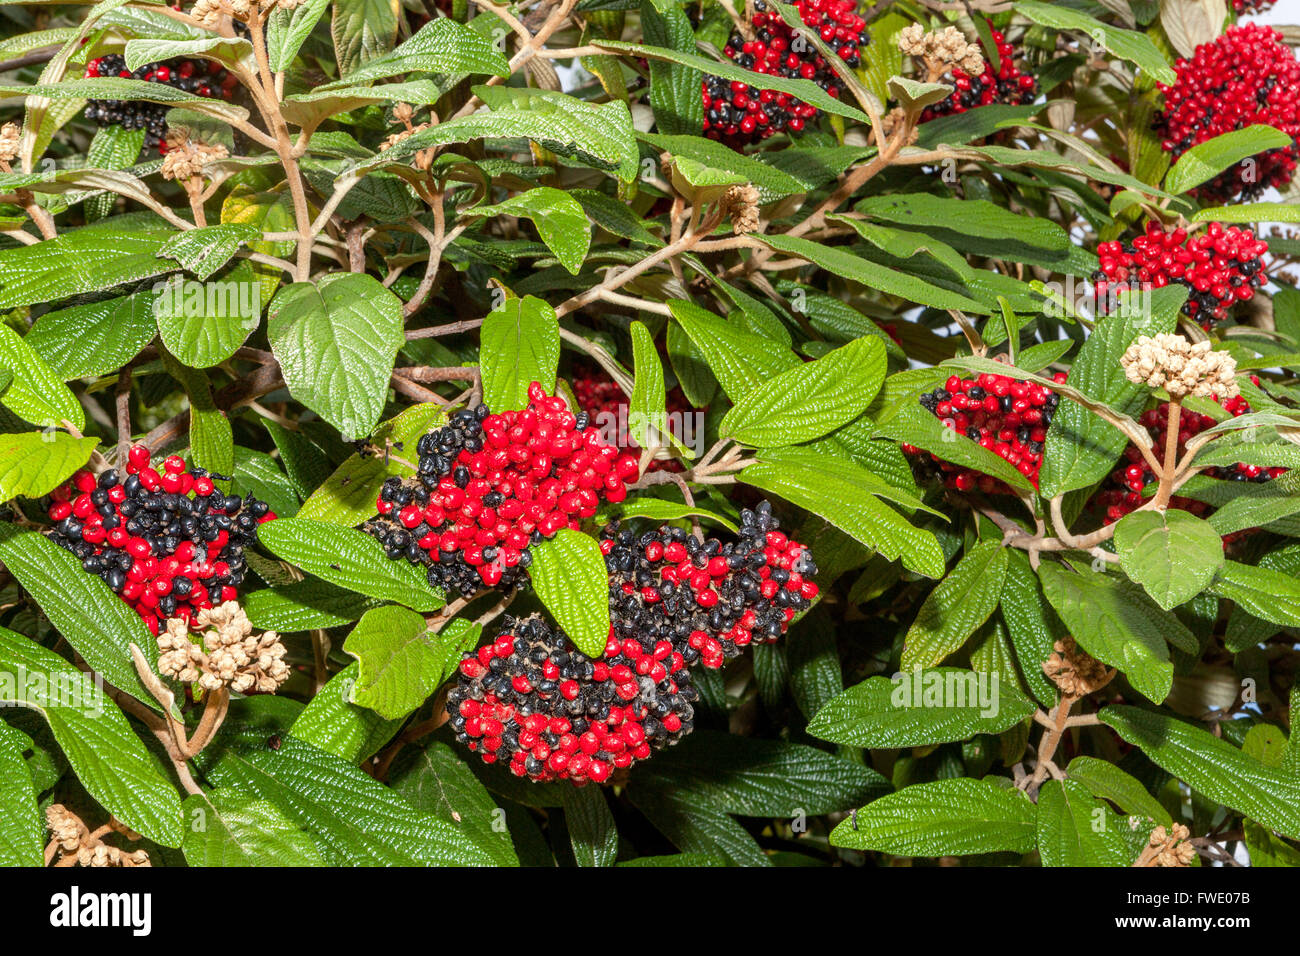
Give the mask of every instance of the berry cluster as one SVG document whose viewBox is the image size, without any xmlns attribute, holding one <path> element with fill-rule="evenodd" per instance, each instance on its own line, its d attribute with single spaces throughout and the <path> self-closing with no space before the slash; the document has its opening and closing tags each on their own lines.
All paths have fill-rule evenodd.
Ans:
<svg viewBox="0 0 1300 956">
<path fill-rule="evenodd" d="M 1247 24 L 1234 26 L 1212 42 L 1198 46 L 1191 60 L 1180 59 L 1175 66 L 1178 77 L 1173 86 L 1159 85 L 1165 97 L 1165 110 L 1157 116 L 1154 125 L 1163 138 L 1163 147 L 1176 160 L 1189 149 L 1225 133 L 1255 125 L 1268 124 L 1292 137 L 1292 144 L 1262 153 L 1247 162 L 1237 163 L 1194 190 L 1199 198 L 1222 203 L 1234 198 L 1257 199 L 1269 186 L 1283 188 L 1293 179 L 1300 152 L 1300 64 L 1279 33 L 1266 25 Z"/>
<path fill-rule="evenodd" d="M 465 656 L 459 666 L 459 680 L 446 697 L 449 723 L 458 740 L 488 763 L 504 762 L 515 775 L 541 781 L 568 779 L 580 785 L 589 781 L 604 782 L 612 772 L 649 757 L 652 750 L 671 745 L 693 730 L 693 704 L 698 698 L 683 657 L 665 639 L 648 646 L 635 639 L 619 641 L 612 630 L 602 658 L 593 660 L 571 645 L 564 634 L 535 617 L 518 623 L 507 616 L 504 630 L 494 641 Z"/>
<path fill-rule="evenodd" d="M 575 365 L 570 381 L 578 407 L 587 413 L 590 421 L 600 428 L 608 422 L 619 423 L 619 443 L 631 453 L 639 453 L 641 447 L 630 434 L 623 434 L 622 412 L 628 408 L 628 399 L 621 387 L 611 377 L 596 366 L 584 364 Z M 669 415 L 690 413 L 691 409 L 679 387 L 667 392 L 667 411 Z M 663 470 L 680 471 L 682 466 L 676 459 L 656 459 L 649 464 L 647 471 Z"/>
<path fill-rule="evenodd" d="M 165 84 L 202 97 L 232 100 L 238 87 L 238 80 L 218 63 L 187 59 L 178 59 L 148 64 L 133 71 L 127 70 L 123 55 L 111 54 L 91 60 L 86 67 L 85 77 L 118 77 Z M 166 118 L 169 106 L 140 101 L 90 100 L 83 115 L 100 126 L 119 125 L 126 129 L 142 129 L 146 131 L 145 148 L 165 152 Z"/>
<path fill-rule="evenodd" d="M 539 781 L 568 779 L 576 783 L 597 782 L 691 733 L 697 694 L 690 681 L 689 667 L 697 663 L 716 669 L 748 644 L 775 641 L 818 594 L 815 565 L 807 548 L 783 534 L 766 501 L 743 512 L 737 541 L 700 540 L 681 529 L 666 526 L 639 536 L 613 523 L 602 530 L 601 545 L 609 572 L 611 627 L 603 655 L 595 661 L 572 646 L 563 633 L 534 618 L 518 623 L 506 617 L 505 629 L 494 641 L 465 656 L 459 666 L 459 680 L 447 697 L 447 710 L 456 738 L 488 763 L 504 762 L 516 775 Z"/>
<path fill-rule="evenodd" d="M 1000 375 L 982 374 L 973 380 L 951 375 L 943 386 L 920 396 L 920 404 L 943 421 L 945 426 L 961 433 L 1010 463 L 1037 487 L 1044 441 L 1059 399 L 1054 392 L 1043 386 Z M 948 462 L 934 460 L 948 488 L 963 492 L 978 489 L 985 493 L 1006 493 L 1009 489 L 1000 480 Z M 903 450 L 924 462 L 928 456 L 914 446 L 904 444 Z M 1055 373 L 1054 382 L 1065 382 L 1065 373 Z"/>
<path fill-rule="evenodd" d="M 1037 94 L 1036 79 L 1030 74 L 1022 73 L 1015 63 L 1017 50 L 997 31 L 991 31 L 996 44 L 1001 66 L 995 73 L 992 63 L 986 59 L 984 73 L 973 77 L 956 66 L 950 71 L 955 91 L 946 98 L 924 109 L 920 118 L 921 123 L 946 115 L 965 112 L 976 107 L 993 104 L 1020 105 L 1031 103 Z"/>
<path fill-rule="evenodd" d="M 1118 520 L 1145 503 L 1144 488 L 1157 482 L 1157 478 L 1136 446 L 1130 444 L 1119 467 L 1110 475 L 1092 502 L 1103 513 L 1104 521 L 1108 524 Z M 1257 466 L 1240 463 L 1230 467 L 1207 469 L 1206 474 L 1219 480 L 1266 482 L 1285 472 L 1286 468 Z M 1215 419 L 1183 408 L 1180 413 L 1177 443 L 1179 457 L 1183 454 L 1187 443 L 1191 438 L 1215 424 Z M 1155 448 L 1164 449 L 1167 438 L 1169 404 L 1161 403 L 1158 408 L 1146 411 L 1139 420 L 1152 436 Z M 1204 502 L 1176 496 L 1171 499 L 1170 506 L 1188 511 L 1198 516 L 1203 515 L 1210 509 Z M 1219 403 L 1236 418 L 1250 412 L 1251 407 L 1244 397 L 1238 396 Z"/>
<path fill-rule="evenodd" d="M 189 470 L 177 455 L 166 458 L 161 474 L 150 466 L 150 452 L 140 445 L 130 448 L 125 481 L 112 469 L 97 476 L 84 470 L 52 493 L 48 516 L 54 524 L 50 539 L 79 557 L 85 570 L 100 577 L 136 610 L 155 635 L 168 618 L 188 619 L 199 610 L 235 599 L 246 570 L 244 551 L 255 539 L 258 524 L 276 518 L 264 501 L 227 495 L 214 486 L 214 479 L 226 480 L 197 468 Z"/>
<path fill-rule="evenodd" d="M 601 532 L 601 546 L 610 576 L 610 608 L 614 631 L 624 640 L 639 640 L 646 644 L 669 641 L 690 665 L 701 660 L 706 667 L 717 668 L 750 644 L 777 641 L 796 614 L 808 608 L 819 591 L 812 578 L 817 572 L 810 550 L 781 532 L 767 502 L 761 502 L 755 511 L 744 510 L 736 542 L 724 543 L 714 538 L 701 541 L 680 528 L 666 526 L 639 536 L 612 523 Z"/>
<path fill-rule="evenodd" d="M 785 130 L 796 134 L 819 113 L 815 107 L 787 94 L 713 76 L 705 76 L 702 87 L 705 135 L 737 149 Z M 738 31 L 732 34 L 723 52 L 741 67 L 762 74 L 814 81 L 835 98 L 843 92 L 843 82 L 816 49 L 792 31 L 779 14 L 768 10 L 762 0 L 756 0 L 752 23 L 755 39 L 747 41 Z M 865 20 L 855 12 L 855 0 L 795 0 L 794 5 L 804 24 L 818 31 L 820 37 L 851 69 L 860 66 L 860 48 L 869 42 Z"/>
<path fill-rule="evenodd" d="M 458 411 L 445 426 L 420 438 L 418 472 L 414 479 L 389 478 L 376 501 L 379 514 L 362 526 L 383 543 L 389 558 L 427 565 L 430 584 L 467 595 L 486 587 L 522 585 L 531 561 L 529 547 L 567 527 L 577 529 L 582 519 L 594 516 L 601 499 L 619 502 L 627 496 L 626 481 L 638 475 L 638 460 L 605 443 L 585 412 L 572 413 L 562 398 L 549 396 L 534 382 L 529 389 L 530 405 L 524 410 L 491 414 L 485 406 Z"/>
<path fill-rule="evenodd" d="M 1228 309 L 1237 302 L 1247 300 L 1268 280 L 1261 256 L 1269 247 L 1250 230 L 1211 223 L 1205 230 L 1191 235 L 1182 227 L 1167 231 L 1158 222 L 1148 222 L 1145 232 L 1126 246 L 1117 241 L 1099 244 L 1100 268 L 1093 276 L 1099 313 L 1112 311 L 1110 299 L 1116 292 L 1145 287 L 1161 288 L 1175 282 L 1191 290 L 1183 312 L 1208 329 L 1214 322 L 1226 318 Z"/>
<path fill-rule="evenodd" d="M 1239 16 L 1256 14 L 1264 12 L 1272 8 L 1276 0 L 1232 0 L 1233 11 Z"/>
</svg>

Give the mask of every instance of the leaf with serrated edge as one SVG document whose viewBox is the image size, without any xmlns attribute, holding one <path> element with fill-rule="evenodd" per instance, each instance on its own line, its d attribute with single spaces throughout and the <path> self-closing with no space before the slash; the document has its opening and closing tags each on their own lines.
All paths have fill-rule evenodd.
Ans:
<svg viewBox="0 0 1300 956">
<path fill-rule="evenodd" d="M 480 334 L 480 358 L 484 403 L 497 413 L 527 408 L 529 385 L 536 380 L 548 394 L 553 394 L 560 353 L 560 338 L 558 322 L 554 309 L 547 302 L 532 296 L 521 299 L 511 297 L 485 318 Z"/>
<path fill-rule="evenodd" d="M 94 438 L 74 438 L 61 432 L 30 432 L 19 434 L 0 434 L 0 503 L 18 496 L 37 498 L 47 494 L 88 461 L 98 441 Z"/>
<path fill-rule="evenodd" d="M 182 847 L 188 865 L 204 867 L 255 867 L 322 866 L 323 861 L 313 839 L 269 802 L 232 791 L 219 790 L 192 795 L 182 804 L 186 819 L 189 823 Z"/>
<path fill-rule="evenodd" d="M 578 648 L 590 657 L 597 658 L 602 654 L 610 632 L 610 612 L 608 598 L 608 575 L 599 544 L 594 538 L 564 527 L 553 538 L 534 547 L 529 576 L 538 596 L 564 632 Z"/>
<path fill-rule="evenodd" d="M 999 541 L 985 541 L 971 549 L 926 599 L 905 637 L 901 665 L 905 671 L 921 667 L 932 667 L 957 651 L 976 630 L 982 626 L 998 605 L 1006 575 L 1008 555 Z"/>
<path fill-rule="evenodd" d="M 1114 539 L 1121 566 L 1131 579 L 1142 585 L 1149 595 L 1166 611 L 1183 604 L 1207 587 L 1224 562 L 1222 539 L 1216 530 L 1205 521 L 1184 511 L 1171 509 L 1163 511 L 1139 511 L 1128 514 L 1116 524 Z"/>
<path fill-rule="evenodd" d="M 353 688 L 352 701 L 375 711 L 387 720 L 404 717 L 423 703 L 453 671 L 463 652 L 477 642 L 481 626 L 458 619 L 451 620 L 435 635 L 422 615 L 401 606 L 386 606 L 367 611 L 344 641 L 344 652 L 358 659 L 359 673 Z"/>
</svg>

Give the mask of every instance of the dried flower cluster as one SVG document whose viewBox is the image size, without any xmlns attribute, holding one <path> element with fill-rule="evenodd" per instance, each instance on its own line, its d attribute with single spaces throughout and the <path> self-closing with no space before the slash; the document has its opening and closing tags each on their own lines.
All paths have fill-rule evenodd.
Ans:
<svg viewBox="0 0 1300 956">
<path fill-rule="evenodd" d="M 1054 652 L 1042 665 L 1043 671 L 1057 686 L 1063 695 L 1074 698 L 1084 697 L 1101 689 L 1114 677 L 1115 671 L 1107 667 L 1078 647 L 1073 637 L 1067 636 L 1054 643 Z"/>
<path fill-rule="evenodd" d="M 20 134 L 19 126 L 12 122 L 7 122 L 0 129 L 0 162 L 8 163 L 17 158 L 19 150 Z"/>
<path fill-rule="evenodd" d="M 751 184 L 731 186 L 724 195 L 722 201 L 722 206 L 731 222 L 735 233 L 741 235 L 757 230 L 760 220 L 758 205 L 760 197 L 759 190 Z"/>
<path fill-rule="evenodd" d="M 202 633 L 202 647 L 191 639 L 189 626 L 180 618 L 168 619 L 165 631 L 157 637 L 160 654 L 158 665 L 160 673 L 186 683 L 197 681 L 204 690 L 210 692 L 228 687 L 238 693 L 274 693 L 289 676 L 289 668 L 283 660 L 286 650 L 273 630 L 256 636 L 247 615 L 235 601 L 228 601 L 216 607 L 201 610 L 194 621 Z"/>
<path fill-rule="evenodd" d="M 184 132 L 173 130 L 167 134 L 166 141 L 167 151 L 164 156 L 161 172 L 164 179 L 182 181 L 201 174 L 203 168 L 207 163 L 225 158 L 229 155 L 225 146 L 220 144 L 208 144 L 191 140 Z"/>
<path fill-rule="evenodd" d="M 925 60 L 933 77 L 956 68 L 971 76 L 979 76 L 985 70 L 985 63 L 978 44 L 969 42 L 958 28 L 951 26 L 927 34 L 921 24 L 913 23 L 901 31 L 898 38 L 898 46 L 904 54 L 919 57 Z"/>
<path fill-rule="evenodd" d="M 111 832 L 117 833 L 132 841 L 139 840 L 141 836 L 114 821 L 92 833 L 78 816 L 62 804 L 55 803 L 46 808 L 46 820 L 53 844 L 67 862 L 60 865 L 71 865 L 74 858 L 76 864 L 85 867 L 150 867 L 152 862 L 145 850 L 127 851 L 103 842 L 101 836 Z"/>
<path fill-rule="evenodd" d="M 1172 399 L 1178 400 L 1188 395 L 1219 399 L 1229 399 L 1241 394 L 1235 378 L 1236 362 L 1227 352 L 1213 351 L 1209 341 L 1193 343 L 1181 335 L 1161 333 L 1153 337 L 1140 336 L 1124 353 L 1120 361 L 1130 382 L 1145 384 L 1154 388 L 1163 387 Z"/>
<path fill-rule="evenodd" d="M 295 9 L 302 0 L 245 0 L 196 0 L 190 15 L 205 27 L 214 28 L 219 25 L 222 16 L 227 15 L 238 21 L 250 21 L 258 11 L 266 12 L 277 6 L 288 11 Z"/>
<path fill-rule="evenodd" d="M 1161 825 L 1154 828 L 1149 839 L 1149 853 L 1154 854 L 1150 865 L 1164 867 L 1187 867 L 1196 855 L 1195 848 L 1187 841 L 1190 837 L 1190 830 L 1182 824 L 1175 824 L 1169 829 Z"/>
</svg>

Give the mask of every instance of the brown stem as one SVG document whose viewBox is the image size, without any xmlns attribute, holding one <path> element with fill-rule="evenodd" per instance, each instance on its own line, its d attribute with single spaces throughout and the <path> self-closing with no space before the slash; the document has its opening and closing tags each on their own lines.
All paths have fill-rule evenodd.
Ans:
<svg viewBox="0 0 1300 956">
<path fill-rule="evenodd" d="M 1171 398 L 1169 405 L 1166 440 L 1159 482 L 1153 505 L 1155 509 L 1163 511 L 1167 508 L 1174 489 L 1175 479 L 1177 472 L 1177 456 L 1181 402 L 1176 398 Z"/>
</svg>

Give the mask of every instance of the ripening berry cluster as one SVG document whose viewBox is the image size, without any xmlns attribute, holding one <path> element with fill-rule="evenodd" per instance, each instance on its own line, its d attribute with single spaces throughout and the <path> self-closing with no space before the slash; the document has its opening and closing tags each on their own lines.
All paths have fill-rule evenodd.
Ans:
<svg viewBox="0 0 1300 956">
<path fill-rule="evenodd" d="M 594 661 L 571 645 L 564 634 L 536 618 L 520 623 L 509 620 L 496 640 L 465 656 L 446 706 L 456 738 L 488 763 L 503 762 L 517 775 L 539 780 L 601 781 L 692 732 L 696 695 L 688 669 L 697 663 L 716 669 L 750 644 L 776 641 L 817 596 L 816 567 L 808 548 L 782 533 L 766 501 L 753 511 L 743 511 L 736 541 L 700 540 L 683 530 L 666 526 L 639 536 L 613 523 L 601 532 L 601 546 L 609 573 L 611 627 L 603 655 Z"/>
<path fill-rule="evenodd" d="M 567 779 L 577 784 L 606 781 L 612 772 L 649 757 L 652 751 L 675 743 L 693 729 L 693 703 L 699 699 L 682 656 L 666 640 L 647 647 L 637 640 L 619 641 L 612 632 L 602 657 L 594 661 L 571 645 L 564 634 L 535 617 L 518 623 L 507 616 L 502 634 L 460 661 L 458 681 L 446 698 L 449 723 L 458 740 L 488 763 L 502 762 L 516 775 L 539 781 Z"/>
<path fill-rule="evenodd" d="M 1269 247 L 1249 229 L 1212 223 L 1204 230 L 1190 235 L 1185 228 L 1166 229 L 1158 222 L 1148 222 L 1145 233 L 1126 245 L 1116 242 L 1101 243 L 1097 249 L 1101 267 L 1093 275 L 1099 313 L 1109 311 L 1109 299 L 1116 292 L 1145 287 L 1161 288 L 1173 283 L 1187 286 L 1190 294 L 1183 313 L 1208 329 L 1214 322 L 1226 319 L 1229 310 L 1236 302 L 1249 300 L 1268 280 L 1262 257 Z"/>
<path fill-rule="evenodd" d="M 1016 64 L 1017 51 L 999 31 L 992 31 L 992 36 L 997 48 L 1001 67 L 995 72 L 991 61 L 986 59 L 984 73 L 973 77 L 956 67 L 951 70 L 954 92 L 946 98 L 925 108 L 919 118 L 922 123 L 946 115 L 965 112 L 971 109 L 992 104 L 1019 105 L 1031 103 L 1037 94 L 1037 85 L 1034 75 L 1023 73 Z"/>
<path fill-rule="evenodd" d="M 724 543 L 713 537 L 702 541 L 682 529 L 668 526 L 638 536 L 614 522 L 601 532 L 601 546 L 610 576 L 610 607 L 613 630 L 622 638 L 657 642 L 667 639 L 690 665 L 699 660 L 708 668 L 718 668 L 751 644 L 772 642 L 784 634 L 794 616 L 807 608 L 820 591 L 812 579 L 817 570 L 809 549 L 781 532 L 765 501 L 754 511 L 744 510 L 736 541 Z"/>
<path fill-rule="evenodd" d="M 1120 465 L 1108 478 L 1094 500 L 1094 505 L 1100 509 L 1107 524 L 1114 522 L 1140 507 L 1145 502 L 1144 489 L 1157 483 L 1157 478 L 1136 446 L 1129 444 Z M 1286 468 L 1261 466 L 1239 463 L 1233 466 L 1207 469 L 1206 475 L 1220 480 L 1266 482 L 1285 472 Z M 1185 452 L 1187 442 L 1196 435 L 1215 425 L 1215 419 L 1184 408 L 1180 412 L 1177 446 L 1179 457 Z M 1156 450 L 1163 450 L 1167 439 L 1169 404 L 1161 403 L 1158 408 L 1146 411 L 1139 420 L 1150 433 Z M 1207 503 L 1175 495 L 1169 505 L 1202 516 L 1210 509 Z M 1245 398 L 1239 395 L 1220 403 L 1234 418 L 1248 413 L 1252 410 Z M 1258 377 L 1251 378 L 1258 385 Z"/>
<path fill-rule="evenodd" d="M 962 434 L 1004 459 L 1037 487 L 1044 442 L 1060 397 L 1044 386 L 1000 375 L 982 374 L 973 380 L 951 375 L 943 386 L 920 396 L 919 403 L 942 421 L 945 426 Z M 952 463 L 930 458 L 920 449 L 904 443 L 903 450 L 921 461 L 933 460 L 942 475 L 946 487 L 961 492 L 1007 493 L 1010 489 L 1000 480 Z M 1056 373 L 1053 380 L 1059 384 L 1066 380 L 1065 373 Z"/>
<path fill-rule="evenodd" d="M 574 415 L 562 398 L 548 396 L 537 382 L 529 388 L 530 405 L 524 410 L 491 414 L 485 406 L 458 411 L 445 426 L 420 438 L 418 472 L 414 480 L 388 479 L 377 500 L 378 515 L 362 526 L 384 544 L 388 558 L 426 565 L 431 585 L 469 595 L 483 588 L 524 584 L 531 559 L 528 547 L 594 515 L 602 499 L 615 503 L 627 497 L 627 481 L 638 476 L 638 459 L 604 442 L 584 411 Z"/>
<path fill-rule="evenodd" d="M 1232 0 L 1233 11 L 1239 16 L 1255 14 L 1267 11 L 1273 6 L 1276 0 Z"/>
<path fill-rule="evenodd" d="M 84 77 L 119 77 L 163 84 L 206 98 L 232 99 L 238 87 L 238 80 L 218 63 L 187 59 L 179 59 L 147 64 L 133 71 L 127 69 L 124 56 L 116 54 L 110 54 L 89 61 Z M 119 125 L 126 129 L 142 129 L 146 130 L 145 149 L 157 148 L 160 154 L 166 151 L 165 141 L 167 105 L 138 101 L 90 100 L 85 108 L 84 117 L 100 126 Z"/>
<path fill-rule="evenodd" d="M 84 470 L 52 493 L 48 516 L 55 523 L 50 538 L 79 558 L 85 571 L 100 577 L 136 611 L 155 635 L 168 618 L 188 619 L 199 610 L 234 600 L 247 568 L 243 551 L 256 540 L 257 526 L 276 517 L 264 501 L 225 494 L 214 486 L 214 476 L 198 468 L 187 470 L 181 457 L 167 457 L 161 473 L 150 466 L 150 454 L 142 445 L 130 448 L 125 481 L 112 469 L 97 476 Z"/>
<path fill-rule="evenodd" d="M 609 416 L 604 420 L 619 421 L 621 411 L 627 408 L 628 398 L 616 381 L 596 366 L 582 364 L 575 367 L 570 381 L 578 407 L 587 413 L 590 422 L 598 426 L 602 424 L 602 416 Z M 687 414 L 692 411 L 679 388 L 675 387 L 666 393 L 666 410 L 668 414 Z M 657 459 L 650 462 L 646 471 L 666 470 L 681 471 L 682 465 L 675 459 Z M 633 454 L 639 454 L 640 446 L 631 434 L 619 436 L 620 445 Z"/>
<path fill-rule="evenodd" d="M 798 133 L 820 112 L 814 107 L 790 95 L 715 76 L 705 76 L 702 87 L 705 135 L 737 149 L 783 131 Z M 747 41 L 739 32 L 733 32 L 723 52 L 741 67 L 758 73 L 815 82 L 830 95 L 839 98 L 845 86 L 816 48 L 791 30 L 779 14 L 768 10 L 762 0 L 756 0 L 752 22 L 755 38 Z M 820 37 L 851 69 L 860 66 L 860 49 L 869 42 L 865 20 L 857 13 L 855 0 L 795 0 L 794 5 L 804 24 L 818 31 Z"/>
<path fill-rule="evenodd" d="M 1163 148 L 1172 154 L 1175 162 L 1189 149 L 1225 133 L 1260 124 L 1270 125 L 1289 135 L 1293 142 L 1234 165 L 1194 190 L 1199 199 L 1216 202 L 1257 198 L 1269 187 L 1283 188 L 1293 179 L 1300 151 L 1300 63 L 1275 29 L 1254 23 L 1234 26 L 1212 42 L 1197 47 L 1191 60 L 1181 59 L 1174 65 L 1179 78 L 1172 86 L 1159 85 L 1165 99 L 1165 108 L 1153 124 L 1163 138 Z"/>
</svg>

